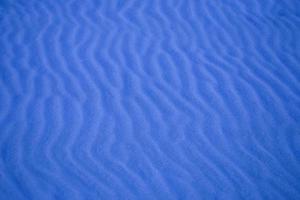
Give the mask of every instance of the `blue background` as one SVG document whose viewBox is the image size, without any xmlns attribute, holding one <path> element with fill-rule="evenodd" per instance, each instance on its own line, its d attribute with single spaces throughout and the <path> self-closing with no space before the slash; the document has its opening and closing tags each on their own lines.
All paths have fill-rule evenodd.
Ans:
<svg viewBox="0 0 300 200">
<path fill-rule="evenodd" d="M 120 1 L 41 0 L 0 0 L 0 200 L 88 199 L 142 199 L 185 199 L 189 200 L 202 199 L 271 199 L 300 199 L 300 45 L 300 2 L 296 0 L 139 0 Z"/>
</svg>

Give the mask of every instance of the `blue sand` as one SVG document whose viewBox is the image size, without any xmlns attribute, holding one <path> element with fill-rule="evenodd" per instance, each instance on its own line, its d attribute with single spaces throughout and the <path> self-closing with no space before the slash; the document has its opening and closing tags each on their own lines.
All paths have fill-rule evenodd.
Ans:
<svg viewBox="0 0 300 200">
<path fill-rule="evenodd" d="M 300 0 L 97 0 L 0 0 L 0 200 L 174 200 L 300 200 Z"/>
</svg>

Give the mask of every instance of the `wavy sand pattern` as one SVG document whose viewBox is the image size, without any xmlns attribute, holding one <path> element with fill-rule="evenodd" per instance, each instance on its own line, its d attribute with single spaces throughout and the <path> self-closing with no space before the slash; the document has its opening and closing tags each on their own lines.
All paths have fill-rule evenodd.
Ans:
<svg viewBox="0 0 300 200">
<path fill-rule="evenodd" d="M 85 199 L 89 200 L 108 199 L 231 199 L 300 199 L 300 23 L 300 2 L 296 0 L 279 1 L 273 0 L 153 0 L 84 1 L 76 0 L 6 0 L 0 2 L 0 89 L 0 199 L 28 199 L 32 200 L 59 199 Z"/>
</svg>

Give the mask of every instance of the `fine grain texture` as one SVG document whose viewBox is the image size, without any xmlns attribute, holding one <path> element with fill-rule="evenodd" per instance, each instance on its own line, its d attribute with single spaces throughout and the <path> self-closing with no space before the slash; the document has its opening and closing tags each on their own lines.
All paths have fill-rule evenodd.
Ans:
<svg viewBox="0 0 300 200">
<path fill-rule="evenodd" d="M 163 200 L 300 200 L 300 0 L 0 0 L 0 200 Z"/>
</svg>

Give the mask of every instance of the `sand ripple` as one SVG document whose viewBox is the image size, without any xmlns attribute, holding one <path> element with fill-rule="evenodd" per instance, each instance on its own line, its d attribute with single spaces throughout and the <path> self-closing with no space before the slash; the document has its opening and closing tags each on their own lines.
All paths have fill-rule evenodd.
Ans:
<svg viewBox="0 0 300 200">
<path fill-rule="evenodd" d="M 282 1 L 268 0 L 262 1 L 162 0 L 146 1 L 132 0 L 128 1 L 30 0 L 1 1 L 0 6 L 0 153 L 0 199 L 203 199 L 300 199 L 300 72 L 299 68 L 300 60 L 300 4 L 297 0 Z"/>
</svg>

